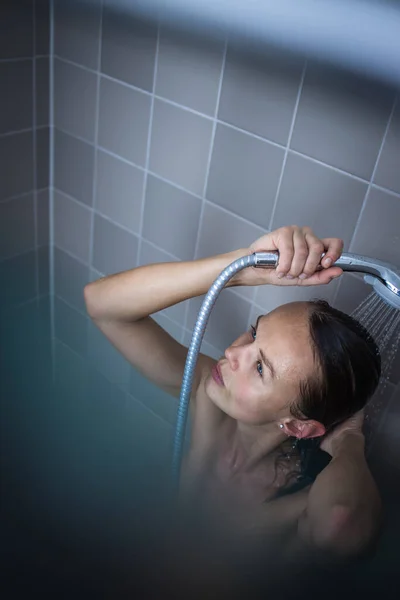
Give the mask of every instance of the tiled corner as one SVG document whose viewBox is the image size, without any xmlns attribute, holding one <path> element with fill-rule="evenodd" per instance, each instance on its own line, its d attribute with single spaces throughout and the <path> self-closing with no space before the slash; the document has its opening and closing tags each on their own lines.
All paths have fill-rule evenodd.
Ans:
<svg viewBox="0 0 400 600">
<path fill-rule="evenodd" d="M 369 192 L 365 208 L 361 217 L 358 229 L 351 248 L 352 252 L 389 262 L 399 268 L 400 266 L 400 235 L 399 231 L 400 215 L 400 198 L 372 187 Z"/>
<path fill-rule="evenodd" d="M 150 96 L 121 84 L 102 77 L 100 85 L 100 105 L 98 141 L 100 146 L 140 166 L 145 166 L 150 112 Z"/>
<path fill-rule="evenodd" d="M 270 49 L 264 53 L 258 52 L 248 53 L 229 46 L 225 67 L 218 115 L 219 119 L 278 143 L 286 145 L 288 138 L 300 82 L 303 65 L 300 60 L 278 55 Z"/>
<path fill-rule="evenodd" d="M 393 93 L 386 88 L 357 76 L 353 73 L 349 74 L 320 66 L 310 65 L 307 70 L 298 108 L 291 144 L 291 148 L 326 163 L 366 179 L 370 178 L 376 161 L 393 102 Z"/>
<path fill-rule="evenodd" d="M 228 290 L 222 290 L 211 313 L 205 334 L 204 339 L 216 348 L 225 349 L 246 330 L 251 306 L 249 302 Z M 189 306 L 187 328 L 192 330 L 195 324 L 203 299 L 203 297 L 198 297 L 190 300 Z"/>
<path fill-rule="evenodd" d="M 35 0 L 35 55 L 48 55 L 50 51 L 50 0 Z"/>
<path fill-rule="evenodd" d="M 36 58 L 36 127 L 49 126 L 49 59 L 48 57 Z"/>
<path fill-rule="evenodd" d="M 96 214 L 95 216 L 94 227 L 93 267 L 107 275 L 136 267 L 137 261 L 138 238 L 134 235 L 121 228 Z"/>
<path fill-rule="evenodd" d="M 90 227 L 91 221 L 91 211 L 84 206 L 73 200 L 63 195 L 60 191 L 54 190 L 54 242 L 56 246 L 72 254 L 85 263 L 89 262 Z"/>
<path fill-rule="evenodd" d="M 54 59 L 54 123 L 55 127 L 82 138 L 92 143 L 94 142 L 95 129 L 96 97 L 97 75 L 89 71 L 78 66 L 72 65 L 62 60 Z"/>
<path fill-rule="evenodd" d="M 94 147 L 89 144 L 56 129 L 54 131 L 54 145 L 55 149 L 54 168 L 54 181 L 55 187 L 85 204 L 92 206 L 93 186 Z"/>
<path fill-rule="evenodd" d="M 0 262 L 0 310 L 28 301 L 36 297 L 36 261 L 35 250 L 28 252 Z"/>
<path fill-rule="evenodd" d="M 48 127 L 36 129 L 36 168 L 37 176 L 36 183 L 37 189 L 47 188 L 49 185 L 49 159 L 50 133 Z"/>
<path fill-rule="evenodd" d="M 111 77 L 148 91 L 152 91 L 157 40 L 157 26 L 152 22 L 147 22 L 138 18 L 134 18 L 129 12 L 117 10 L 112 2 L 106 2 L 103 10 L 102 29 L 101 71 Z"/>
<path fill-rule="evenodd" d="M 38 296 L 48 295 L 50 292 L 50 279 L 49 256 L 49 245 L 42 245 L 37 249 L 38 271 Z"/>
<path fill-rule="evenodd" d="M 95 204 L 97 210 L 114 221 L 126 227 L 135 233 L 139 233 L 143 197 L 144 175 L 144 171 L 126 163 L 121 160 L 98 149 L 97 161 L 96 199 Z"/>
<path fill-rule="evenodd" d="M 2 172 L 0 191 L 0 200 L 13 196 L 20 195 L 29 192 L 33 189 L 33 143 L 32 132 L 26 132 L 0 138 L 0 161 Z"/>
<path fill-rule="evenodd" d="M 89 271 L 88 267 L 55 246 L 54 249 L 54 282 L 55 294 L 82 313 L 86 313 L 86 309 L 83 292 L 85 286 L 89 281 Z"/>
<path fill-rule="evenodd" d="M 215 112 L 223 58 L 224 42 L 211 36 L 200 36 L 184 31 L 172 30 L 165 27 L 161 29 L 160 36 L 156 86 L 155 94 L 213 117 Z"/>
<path fill-rule="evenodd" d="M 201 195 L 203 191 L 211 142 L 212 124 L 210 120 L 165 102 L 155 99 L 154 106 L 150 155 L 150 170 L 159 175 L 181 186 L 191 192 Z"/>
<path fill-rule="evenodd" d="M 37 192 L 37 242 L 38 246 L 47 245 L 49 244 L 49 238 L 50 234 L 49 227 L 49 189 L 45 189 Z"/>
<path fill-rule="evenodd" d="M 279 148 L 245 133 L 233 129 L 224 125 L 218 124 L 216 132 L 206 195 L 208 199 L 225 208 L 251 221 L 264 228 L 268 227 L 273 207 L 285 152 Z"/>
<path fill-rule="evenodd" d="M 63 0 L 56 0 L 54 4 L 54 52 L 61 57 L 93 69 L 97 68 L 98 62 L 100 35 L 101 11 L 101 0 L 93 0 L 89 3 L 82 4 L 79 0 L 69 0 L 66 2 Z"/>
<path fill-rule="evenodd" d="M 124 358 L 112 345 L 100 330 L 90 321 L 88 332 L 88 358 L 90 363 L 111 382 L 123 389 L 127 390 L 129 385 L 130 365 Z"/>
<path fill-rule="evenodd" d="M 229 212 L 207 202 L 205 203 L 199 238 L 199 246 L 196 258 L 203 258 L 225 253 L 247 247 L 258 238 L 265 234 L 265 230 L 243 220 Z M 235 287 L 235 291 L 246 298 L 251 299 L 254 295 L 254 287 L 240 286 L 242 287 Z"/>
<path fill-rule="evenodd" d="M 175 422 L 178 401 L 145 378 L 136 370 L 131 368 L 130 373 L 129 392 L 134 398 L 140 402 L 147 408 L 168 422 L 172 424 Z"/>
<path fill-rule="evenodd" d="M 219 360 L 223 354 L 223 350 L 219 350 L 203 339 L 200 350 L 202 354 L 206 354 L 205 355 L 215 359 L 215 360 Z M 188 348 L 190 344 L 192 337 L 192 331 L 188 331 L 186 330 L 184 334 L 183 340 L 182 344 Z"/>
<path fill-rule="evenodd" d="M 33 55 L 33 13 L 31 0 L 24 0 L 18 4 L 12 0 L 6 0 L 0 3 L 0 59 L 7 59 L 29 57 Z"/>
<path fill-rule="evenodd" d="M 399 166 L 400 162 L 400 96 L 397 100 L 397 105 L 392 117 L 375 175 L 374 180 L 376 184 L 390 189 L 400 194 L 400 170 Z"/>
<path fill-rule="evenodd" d="M 27 129 L 32 127 L 33 88 L 32 77 L 33 72 L 32 65 L 32 60 L 26 60 L 15 62 L 0 62 L 0 89 L 7 92 L 0 94 L 0 134 Z"/>
<path fill-rule="evenodd" d="M 82 314 L 67 304 L 56 295 L 54 301 L 55 336 L 61 341 L 81 356 L 86 358 L 87 352 L 87 317 Z"/>
<path fill-rule="evenodd" d="M 294 302 L 307 301 L 315 299 L 324 299 L 332 303 L 336 293 L 338 284 L 338 280 L 334 280 L 329 285 L 311 286 L 282 286 L 268 285 L 258 286 L 254 300 L 257 305 L 257 310 L 262 309 L 262 312 L 268 313 L 283 304 Z"/>
<path fill-rule="evenodd" d="M 29 194 L 24 196 L 0 203 L 0 260 L 30 251 L 35 247 L 34 214 L 33 194 Z"/>
<path fill-rule="evenodd" d="M 190 194 L 154 177 L 149 174 L 147 182 L 143 229 L 143 237 L 183 260 L 192 260 L 194 256 L 201 206 L 201 200 Z M 171 219 L 171 215 L 176 215 L 180 218 Z"/>
<path fill-rule="evenodd" d="M 296 224 L 302 226 L 309 225 L 320 238 L 331 237 L 338 237 L 344 239 L 345 249 L 349 246 L 367 189 L 367 185 L 345 174 L 290 152 L 288 155 L 272 226 L 273 229 L 287 225 Z"/>
<path fill-rule="evenodd" d="M 145 240 L 142 241 L 138 266 L 148 265 L 150 264 L 168 262 L 173 262 L 176 260 L 163 251 L 156 248 Z M 163 315 L 164 314 L 178 324 L 183 325 L 186 313 L 186 302 L 181 302 L 162 311 Z"/>
</svg>

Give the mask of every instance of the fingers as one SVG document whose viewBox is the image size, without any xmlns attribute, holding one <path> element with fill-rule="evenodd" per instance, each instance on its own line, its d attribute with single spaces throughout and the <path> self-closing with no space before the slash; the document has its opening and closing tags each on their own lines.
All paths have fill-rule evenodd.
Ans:
<svg viewBox="0 0 400 600">
<path fill-rule="evenodd" d="M 320 264 L 322 255 L 325 250 L 325 247 L 322 241 L 309 228 L 305 228 L 305 237 L 308 245 L 309 251 L 306 263 L 303 270 L 303 274 L 307 277 L 309 277 L 314 274 L 317 268 Z"/>
<path fill-rule="evenodd" d="M 322 262 L 322 266 L 326 268 L 331 266 L 335 262 L 339 259 L 343 251 L 344 243 L 342 239 L 336 238 L 325 238 L 321 240 L 324 246 L 326 253 Z"/>
<path fill-rule="evenodd" d="M 343 270 L 339 267 L 331 267 L 316 272 L 308 278 L 303 280 L 299 280 L 299 284 L 301 283 L 302 286 L 323 285 L 329 284 L 333 279 L 335 279 L 343 274 Z"/>
</svg>

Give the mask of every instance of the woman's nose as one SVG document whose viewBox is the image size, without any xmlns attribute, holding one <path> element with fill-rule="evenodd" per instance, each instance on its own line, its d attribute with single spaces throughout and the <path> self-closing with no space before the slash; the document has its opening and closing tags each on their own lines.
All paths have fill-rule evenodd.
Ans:
<svg viewBox="0 0 400 600">
<path fill-rule="evenodd" d="M 239 359 L 239 348 L 234 346 L 229 346 L 225 351 L 225 356 L 232 370 L 236 370 L 238 368 L 239 364 L 238 357 Z"/>
</svg>

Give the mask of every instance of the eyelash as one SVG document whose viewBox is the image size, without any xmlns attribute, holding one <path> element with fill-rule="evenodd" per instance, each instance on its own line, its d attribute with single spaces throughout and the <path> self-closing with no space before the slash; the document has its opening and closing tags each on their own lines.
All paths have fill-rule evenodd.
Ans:
<svg viewBox="0 0 400 600">
<path fill-rule="evenodd" d="M 263 373 L 262 364 L 260 360 L 259 359 L 256 363 L 257 367 L 257 371 L 260 377 L 263 378 Z M 254 341 L 256 338 L 256 329 L 252 324 L 251 326 L 251 334 Z M 260 366 L 261 370 L 260 372 L 259 368 Z"/>
</svg>

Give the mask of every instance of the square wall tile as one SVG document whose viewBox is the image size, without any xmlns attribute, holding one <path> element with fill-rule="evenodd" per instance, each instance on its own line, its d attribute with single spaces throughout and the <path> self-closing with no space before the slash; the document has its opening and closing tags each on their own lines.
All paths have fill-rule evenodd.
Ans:
<svg viewBox="0 0 400 600">
<path fill-rule="evenodd" d="M 150 157 L 150 170 L 194 193 L 202 195 L 204 186 L 211 141 L 212 127 L 212 121 L 185 110 L 156 99 L 154 103 L 154 109 L 152 129 Z"/>
<path fill-rule="evenodd" d="M 94 224 L 94 230 L 93 267 L 106 275 L 134 268 L 137 262 L 138 238 L 132 234 L 96 214 Z"/>
<path fill-rule="evenodd" d="M 0 161 L 2 173 L 0 187 L 0 200 L 29 192 L 33 189 L 33 141 L 32 132 L 26 132 L 0 138 Z"/>
<path fill-rule="evenodd" d="M 266 233 L 264 229 L 242 220 L 237 216 L 207 202 L 204 208 L 203 217 L 201 226 L 198 252 L 196 258 L 202 258 L 225 253 L 242 248 L 246 248 L 259 237 Z M 253 297 L 254 293 L 254 287 L 243 286 L 234 288 L 236 292 L 249 299 Z"/>
<path fill-rule="evenodd" d="M 317 299 L 321 299 L 326 300 L 332 304 L 338 285 L 338 280 L 334 280 L 329 285 L 311 286 L 282 286 L 268 285 L 258 286 L 256 292 L 254 301 L 257 305 L 256 310 L 262 309 L 262 312 L 267 313 L 281 305 L 293 302 L 306 301 Z"/>
<path fill-rule="evenodd" d="M 387 89 L 355 75 L 312 65 L 307 70 L 299 105 L 290 148 L 363 178 L 370 179 L 378 154 L 393 102 L 393 92 Z"/>
<path fill-rule="evenodd" d="M 35 244 L 35 227 L 33 197 L 32 193 L 24 196 L 0 203 L 0 260 L 14 256 L 28 251 L 33 249 Z"/>
<path fill-rule="evenodd" d="M 86 313 L 86 309 L 83 292 L 84 287 L 89 281 L 89 271 L 88 267 L 55 246 L 54 249 L 54 280 L 55 294 L 59 297 L 63 299 L 72 306 L 83 313 Z"/>
<path fill-rule="evenodd" d="M 49 58 L 47 57 L 34 59 L 36 60 L 36 127 L 49 126 Z"/>
<path fill-rule="evenodd" d="M 4 59 L 30 57 L 33 55 L 33 0 L 20 0 L 18 3 L 13 0 L 3 0 L 0 5 L 0 59 Z"/>
<path fill-rule="evenodd" d="M 49 190 L 45 189 L 37 193 L 37 242 L 38 246 L 47 245 L 49 244 L 49 233 L 50 235 L 49 226 Z"/>
<path fill-rule="evenodd" d="M 35 53 L 37 55 L 48 55 L 50 52 L 50 0 L 35 0 L 35 46 L 36 44 Z"/>
<path fill-rule="evenodd" d="M 50 276 L 49 253 L 49 245 L 44 245 L 37 248 L 38 272 L 38 292 L 39 296 L 46 295 L 50 294 Z"/>
<path fill-rule="evenodd" d="M 151 382 L 145 378 L 135 369 L 131 368 L 130 372 L 129 393 L 146 407 L 156 414 L 170 423 L 173 424 L 175 423 L 178 400 L 157 387 Z"/>
<path fill-rule="evenodd" d="M 55 127 L 62 129 L 71 134 L 85 139 L 89 142 L 94 142 L 96 103 L 96 97 L 97 75 L 78 66 L 72 65 L 61 60 L 54 59 L 54 121 Z"/>
<path fill-rule="evenodd" d="M 98 145 L 128 160 L 141 166 L 145 166 L 150 112 L 150 96 L 138 91 L 129 88 L 116 82 L 101 77 L 100 92 L 99 137 Z"/>
<path fill-rule="evenodd" d="M 277 147 L 246 134 L 230 128 L 224 125 L 218 124 L 214 144 L 206 197 L 219 205 L 251 221 L 264 228 L 268 227 L 274 203 L 285 151 Z"/>
<path fill-rule="evenodd" d="M 64 302 L 59 297 L 55 296 L 54 301 L 55 336 L 61 341 L 81 356 L 86 358 L 87 352 L 87 322 L 88 318 Z"/>
<path fill-rule="evenodd" d="M 0 262 L 0 310 L 4 310 L 8 307 L 27 301 L 36 297 L 37 293 L 36 288 L 36 261 L 35 250 L 23 254 Z"/>
<path fill-rule="evenodd" d="M 93 69 L 97 69 L 99 60 L 100 22 L 101 24 L 101 0 L 93 0 L 88 4 L 83 4 L 77 0 L 69 0 L 66 2 L 63 0 L 55 0 L 54 7 L 54 50 L 55 54 L 69 60 Z"/>
<path fill-rule="evenodd" d="M 93 198 L 93 179 L 94 157 L 94 147 L 82 141 L 56 129 L 55 128 L 54 133 L 55 158 L 54 179 L 55 187 L 85 204 L 91 206 Z"/>
<path fill-rule="evenodd" d="M 144 240 L 142 241 L 138 266 L 142 266 L 157 263 L 174 262 L 177 260 L 171 257 L 170 255 L 156 248 Z M 185 324 L 184 323 L 186 311 L 186 302 L 181 302 L 162 311 L 162 312 L 171 319 L 181 325 Z"/>
<path fill-rule="evenodd" d="M 74 255 L 83 262 L 88 263 L 89 259 L 90 233 L 91 217 L 92 213 L 89 209 L 75 201 L 67 197 L 57 190 L 54 190 L 54 243 L 60 248 Z"/>
<path fill-rule="evenodd" d="M 204 341 L 209 343 L 216 348 L 220 348 L 224 350 L 246 330 L 251 306 L 249 302 L 228 290 L 222 290 L 211 313 L 204 337 Z M 189 300 L 189 306 L 187 328 L 193 330 L 204 296 Z"/>
<path fill-rule="evenodd" d="M 225 66 L 218 117 L 221 120 L 286 146 L 289 133 L 300 82 L 303 65 L 300 60 L 278 55 L 270 49 L 264 54 L 257 52 L 250 53 L 233 47 L 229 47 Z"/>
<path fill-rule="evenodd" d="M 101 69 L 104 74 L 148 91 L 152 91 L 157 40 L 157 27 L 154 23 L 145 21 L 126 12 L 119 11 L 113 6 L 113 2 L 106 2 L 103 12 L 102 29 Z"/>
<path fill-rule="evenodd" d="M 200 350 L 204 354 L 218 361 L 223 355 L 224 351 L 216 348 L 207 342 L 203 339 Z M 185 331 L 183 339 L 183 345 L 188 348 L 189 348 L 191 342 L 193 331 Z"/>
<path fill-rule="evenodd" d="M 400 235 L 399 231 L 400 215 L 400 198 L 372 187 L 369 192 L 368 198 L 359 225 L 358 229 L 351 248 L 352 252 L 368 256 L 388 262 L 400 268 Z"/>
<path fill-rule="evenodd" d="M 208 115 L 214 116 L 222 67 L 224 47 L 224 42 L 210 36 L 201 36 L 185 31 L 174 31 L 163 27 L 160 36 L 156 86 L 155 92 L 158 95 Z"/>
<path fill-rule="evenodd" d="M 144 171 L 126 163 L 123 161 L 98 149 L 97 158 L 96 204 L 97 210 L 114 221 L 120 224 L 134 232 L 139 234 L 142 207 L 144 178 Z"/>
<path fill-rule="evenodd" d="M 113 346 L 100 330 L 96 327 L 94 323 L 90 321 L 88 332 L 88 357 L 90 364 L 96 368 L 101 373 L 111 382 L 123 389 L 127 390 L 129 385 L 130 365 L 126 360 Z"/>
<path fill-rule="evenodd" d="M 310 226 L 320 238 L 331 237 L 339 237 L 344 240 L 345 248 L 349 246 L 367 189 L 367 184 L 304 157 L 299 156 L 289 152 L 282 181 L 275 214 L 273 220 L 272 229 L 295 223 L 300 226 Z"/>
<path fill-rule="evenodd" d="M 15 62 L 0 62 L 0 89 L 4 91 L 0 96 L 0 134 L 27 129 L 32 127 L 33 105 L 33 65 L 32 60 L 26 60 Z"/>
<path fill-rule="evenodd" d="M 49 185 L 49 163 L 50 157 L 49 153 L 50 139 L 50 131 L 48 127 L 36 129 L 36 168 L 37 174 L 36 185 L 37 189 L 47 188 Z"/>
<path fill-rule="evenodd" d="M 154 243 L 182 260 L 193 260 L 200 216 L 201 200 L 184 191 L 154 177 L 149 174 L 147 183 L 145 205 L 144 210 L 143 237 Z M 179 215 L 179 219 L 171 219 L 171 215 Z"/>
<path fill-rule="evenodd" d="M 390 124 L 374 178 L 374 183 L 400 193 L 400 98 L 399 98 Z"/>
</svg>

